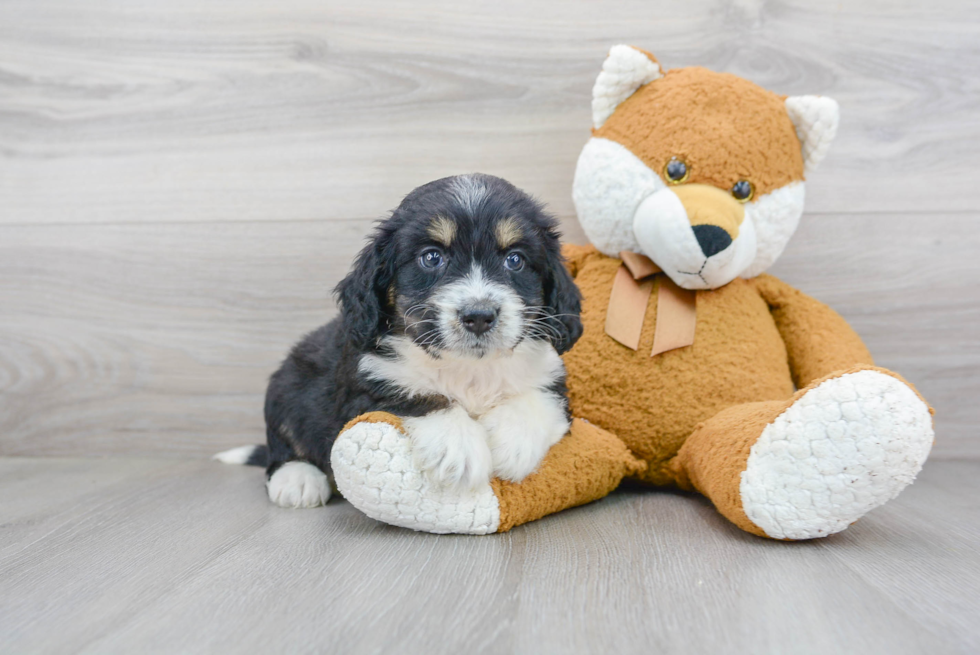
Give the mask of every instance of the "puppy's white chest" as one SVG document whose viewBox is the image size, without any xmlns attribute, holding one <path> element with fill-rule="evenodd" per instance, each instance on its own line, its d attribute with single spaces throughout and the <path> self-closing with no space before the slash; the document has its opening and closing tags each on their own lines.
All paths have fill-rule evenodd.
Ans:
<svg viewBox="0 0 980 655">
<path fill-rule="evenodd" d="M 564 371 L 560 358 L 550 344 L 529 341 L 521 343 L 512 353 L 479 359 L 434 359 L 406 339 L 394 338 L 390 342 L 395 356 L 386 357 L 370 354 L 363 357 L 360 364 L 360 371 L 371 379 L 389 384 L 411 397 L 442 395 L 458 403 L 472 416 L 481 416 L 504 400 L 523 394 L 533 389 L 542 389 L 551 385 Z"/>
<path fill-rule="evenodd" d="M 474 367 L 461 363 L 456 366 L 451 366 L 434 371 L 430 376 L 425 376 L 423 383 L 429 389 L 428 393 L 442 395 L 460 404 L 470 415 L 480 416 L 507 398 L 521 394 L 529 388 L 526 382 L 516 375 L 518 367 L 502 364 L 493 366 Z"/>
</svg>

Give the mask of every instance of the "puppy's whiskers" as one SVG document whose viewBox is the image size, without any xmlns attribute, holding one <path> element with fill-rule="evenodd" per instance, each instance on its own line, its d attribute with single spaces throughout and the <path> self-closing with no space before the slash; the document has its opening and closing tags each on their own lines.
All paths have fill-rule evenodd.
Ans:
<svg viewBox="0 0 980 655">
<path fill-rule="evenodd" d="M 523 336 L 526 338 L 541 340 L 550 340 L 558 337 L 557 332 L 548 330 L 539 326 L 530 326 L 523 332 Z"/>
<path fill-rule="evenodd" d="M 412 340 L 414 344 L 421 346 L 431 345 L 439 336 L 439 328 L 432 328 L 421 333 Z"/>
<path fill-rule="evenodd" d="M 547 318 L 570 317 L 578 317 L 578 314 L 570 313 L 552 313 L 550 307 L 546 306 L 525 306 L 524 311 L 529 313 L 533 316 Z"/>
<path fill-rule="evenodd" d="M 545 306 L 531 306 L 523 307 L 522 337 L 534 340 L 555 341 L 561 339 L 561 331 L 554 323 L 554 319 L 562 315 L 550 313 L 552 308 Z"/>
<path fill-rule="evenodd" d="M 407 330 L 408 329 L 416 328 L 420 324 L 430 319 L 429 313 L 435 309 L 426 303 L 420 303 L 410 307 L 402 313 L 402 320 Z M 421 312 L 419 316 L 413 318 L 412 313 Z"/>
</svg>

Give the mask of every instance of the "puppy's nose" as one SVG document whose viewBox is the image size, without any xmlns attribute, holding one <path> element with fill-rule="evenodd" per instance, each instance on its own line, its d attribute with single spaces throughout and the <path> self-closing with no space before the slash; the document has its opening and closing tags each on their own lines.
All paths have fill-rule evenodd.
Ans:
<svg viewBox="0 0 980 655">
<path fill-rule="evenodd" d="M 726 249 L 732 242 L 731 236 L 722 228 L 714 225 L 706 224 L 692 226 L 693 231 L 702 251 L 706 257 L 710 257 Z"/>
<path fill-rule="evenodd" d="M 478 336 L 482 335 L 492 328 L 497 316 L 497 312 L 489 309 L 482 308 L 466 310 L 461 314 L 460 319 L 465 329 L 470 332 Z"/>
</svg>

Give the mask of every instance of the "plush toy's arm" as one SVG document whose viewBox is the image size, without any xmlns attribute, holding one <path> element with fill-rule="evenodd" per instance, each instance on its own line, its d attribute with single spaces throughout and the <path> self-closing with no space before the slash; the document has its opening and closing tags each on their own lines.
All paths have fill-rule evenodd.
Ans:
<svg viewBox="0 0 980 655">
<path fill-rule="evenodd" d="M 752 280 L 767 303 L 786 347 L 793 379 L 798 388 L 803 388 L 811 382 L 834 372 L 853 367 L 859 364 L 873 365 L 873 359 L 861 339 L 840 315 L 828 306 L 797 290 L 772 276 L 764 274 Z"/>
<path fill-rule="evenodd" d="M 566 267 L 573 278 L 575 278 L 579 270 L 588 257 L 597 253 L 597 249 L 591 245 L 582 246 L 573 244 L 566 243 L 562 245 L 562 256 L 564 257 Z"/>
</svg>

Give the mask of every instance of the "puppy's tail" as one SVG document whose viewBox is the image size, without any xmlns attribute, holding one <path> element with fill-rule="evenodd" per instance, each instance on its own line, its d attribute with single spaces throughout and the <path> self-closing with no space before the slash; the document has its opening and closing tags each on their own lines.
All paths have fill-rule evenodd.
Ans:
<svg viewBox="0 0 980 655">
<path fill-rule="evenodd" d="M 251 445 L 247 446 L 242 446 L 217 453 L 211 459 L 227 464 L 257 466 L 267 466 L 269 461 L 269 451 L 267 445 Z"/>
</svg>

